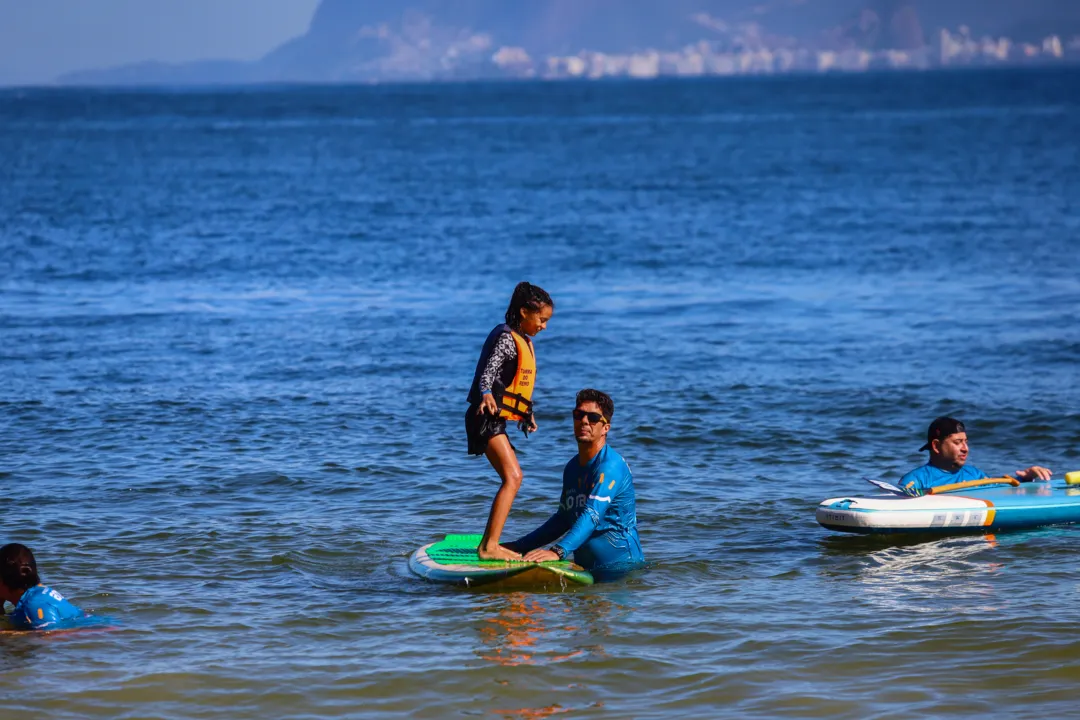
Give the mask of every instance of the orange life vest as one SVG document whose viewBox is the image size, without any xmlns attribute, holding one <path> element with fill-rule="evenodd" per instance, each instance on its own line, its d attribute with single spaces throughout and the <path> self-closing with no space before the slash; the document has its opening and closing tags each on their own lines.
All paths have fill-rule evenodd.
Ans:
<svg viewBox="0 0 1080 720">
<path fill-rule="evenodd" d="M 535 383 L 536 367 L 534 352 L 531 343 L 519 333 L 511 331 L 511 335 L 517 348 L 517 368 L 513 380 L 506 388 L 500 401 L 500 417 L 515 421 L 522 421 L 531 415 L 533 404 L 531 400 Z"/>
</svg>

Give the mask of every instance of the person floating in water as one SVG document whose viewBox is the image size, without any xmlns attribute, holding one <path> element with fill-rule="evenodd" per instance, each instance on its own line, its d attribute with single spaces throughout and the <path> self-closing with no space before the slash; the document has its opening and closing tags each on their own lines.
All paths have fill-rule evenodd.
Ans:
<svg viewBox="0 0 1080 720">
<path fill-rule="evenodd" d="M 929 450 L 931 456 L 926 464 L 907 473 L 901 478 L 900 489 L 908 495 L 919 496 L 926 494 L 930 489 L 939 486 L 987 478 L 986 474 L 974 466 L 966 465 L 969 450 L 966 429 L 963 423 L 953 418 L 943 416 L 935 419 L 928 428 L 926 444 L 920 448 L 920 452 Z M 1049 480 L 1052 474 L 1049 469 L 1035 465 L 1023 470 L 1017 470 L 1014 474 L 1016 479 L 1023 481 Z"/>
<path fill-rule="evenodd" d="M 537 429 L 532 399 L 536 376 L 535 350 L 531 338 L 544 330 L 554 311 L 554 301 L 543 289 L 523 281 L 515 287 L 503 324 L 496 326 L 489 334 L 482 350 L 467 399 L 470 404 L 465 416 L 469 455 L 485 455 L 501 479 L 501 485 L 493 501 L 478 553 L 482 559 L 512 560 L 520 559 L 520 555 L 500 545 L 500 537 L 514 499 L 522 483 L 522 472 L 506 430 L 506 420 L 516 421 L 526 437 Z"/>
<path fill-rule="evenodd" d="M 14 609 L 10 616 L 11 625 L 18 630 L 51 630 L 67 626 L 77 619 L 84 617 L 84 613 L 56 591 L 41 584 L 34 556 L 29 548 L 16 542 L 0 547 L 0 606 L 5 601 L 14 604 Z"/>
<path fill-rule="evenodd" d="M 509 548 L 523 553 L 526 561 L 541 562 L 564 559 L 572 554 L 575 562 L 589 570 L 599 579 L 609 578 L 644 565 L 645 560 L 638 535 L 634 486 L 631 471 L 620 454 L 606 444 L 614 409 L 614 402 L 606 393 L 593 389 L 583 389 L 576 396 L 573 423 L 578 452 L 564 467 L 562 493 L 557 511 L 537 529 L 519 539 L 507 544 Z M 555 540 L 559 541 L 548 550 L 540 547 Z"/>
</svg>

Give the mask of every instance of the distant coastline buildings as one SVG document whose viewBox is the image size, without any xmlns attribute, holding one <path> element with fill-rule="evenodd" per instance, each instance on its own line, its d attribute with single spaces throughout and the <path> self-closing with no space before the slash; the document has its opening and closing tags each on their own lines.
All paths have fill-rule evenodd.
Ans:
<svg viewBox="0 0 1080 720">
<path fill-rule="evenodd" d="M 308 31 L 255 61 L 212 61 L 175 64 L 151 62 L 71 73 L 56 79 L 60 85 L 200 85 L 204 84 L 433 82 L 484 79 L 596 79 L 922 71 L 966 67 L 1027 66 L 1080 63 L 1080 15 L 1065 13 L 1032 21 L 1004 23 L 1000 11 L 986 27 L 1012 27 L 1022 40 L 972 33 L 967 26 L 931 31 L 920 17 L 915 0 L 862 0 L 862 10 L 840 16 L 835 3 L 801 0 L 757 6 L 757 0 L 693 0 L 665 3 L 649 0 L 610 4 L 596 0 L 478 0 L 468 3 L 381 3 L 374 0 L 321 0 Z M 780 22 L 780 5 L 813 5 L 806 27 Z M 689 6 L 729 10 L 742 3 L 756 8 L 737 17 L 755 19 L 735 21 L 705 12 L 684 13 Z M 950 24 L 989 6 L 986 0 L 964 0 L 965 14 L 951 13 Z M 615 5 L 653 9 L 639 17 L 609 17 Z M 945 24 L 940 13 L 928 13 L 937 28 Z M 1039 13 L 1019 14 L 1031 20 Z"/>
<path fill-rule="evenodd" d="M 973 37 L 966 26 L 953 32 L 942 28 L 929 44 L 917 48 L 868 50 L 856 47 L 816 48 L 796 47 L 789 41 L 772 42 L 763 37 L 755 25 L 743 26 L 722 41 L 702 41 L 675 51 L 645 50 L 629 54 L 611 54 L 589 51 L 563 56 L 531 57 L 525 49 L 518 47 L 501 47 L 490 57 L 493 73 L 505 77 L 556 79 L 648 78 L 670 76 L 714 76 L 844 72 L 853 73 L 881 70 L 925 70 L 964 67 L 1047 64 L 1080 61 L 1080 35 L 1066 41 L 1055 35 L 1047 37 L 1039 44 L 1015 42 L 1008 38 Z"/>
</svg>

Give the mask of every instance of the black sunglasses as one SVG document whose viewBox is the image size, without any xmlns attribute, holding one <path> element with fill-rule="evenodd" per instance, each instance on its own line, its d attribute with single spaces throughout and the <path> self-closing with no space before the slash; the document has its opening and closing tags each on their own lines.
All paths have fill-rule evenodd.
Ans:
<svg viewBox="0 0 1080 720">
<path fill-rule="evenodd" d="M 588 418 L 589 422 L 593 424 L 599 423 L 602 420 L 607 423 L 606 418 L 600 412 L 589 412 L 577 409 L 573 410 L 573 417 L 575 421 L 580 421 L 585 418 Z"/>
</svg>

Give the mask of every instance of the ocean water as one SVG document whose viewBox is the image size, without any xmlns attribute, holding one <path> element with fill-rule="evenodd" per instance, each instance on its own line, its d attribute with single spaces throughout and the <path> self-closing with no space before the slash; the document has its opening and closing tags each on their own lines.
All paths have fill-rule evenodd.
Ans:
<svg viewBox="0 0 1080 720">
<path fill-rule="evenodd" d="M 1074 712 L 1080 648 L 1080 528 L 936 540 L 867 539 L 824 531 L 813 518 L 821 498 L 870 490 L 862 476 L 891 480 L 925 460 L 917 451 L 931 418 L 949 412 L 968 422 L 973 464 L 994 474 L 1042 463 L 1060 474 L 1080 467 L 1080 71 L 1000 72 L 690 82 L 266 88 L 204 91 L 0 90 L 0 539 L 33 547 L 45 581 L 94 614 L 114 619 L 113 629 L 42 635 L 0 633 L 0 714 L 54 718 L 703 717 L 1062 717 Z M 570 417 L 575 391 L 589 385 L 611 392 L 617 404 L 610 441 L 634 469 L 641 537 L 651 567 L 621 582 L 556 592 L 484 592 L 432 586 L 408 574 L 407 555 L 446 532 L 480 532 L 498 480 L 485 461 L 465 456 L 464 399 L 480 345 L 522 278 L 545 287 L 557 301 L 553 321 L 537 339 L 539 433 L 517 442 L 525 477 L 505 537 L 538 525 L 556 505 L 561 467 L 574 454 Z"/>
</svg>

